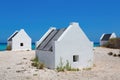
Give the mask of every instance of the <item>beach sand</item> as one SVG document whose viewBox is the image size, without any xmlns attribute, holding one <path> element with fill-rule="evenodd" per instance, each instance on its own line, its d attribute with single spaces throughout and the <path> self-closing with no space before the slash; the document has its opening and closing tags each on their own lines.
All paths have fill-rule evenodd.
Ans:
<svg viewBox="0 0 120 80">
<path fill-rule="evenodd" d="M 54 70 L 47 69 L 39 70 L 34 67 L 31 66 L 31 63 L 33 62 L 29 61 L 35 57 L 35 51 L 1 51 L 0 54 L 0 80 L 120 80 L 120 57 L 114 57 L 107 54 L 108 52 L 112 52 L 118 54 L 120 50 L 118 49 L 111 49 L 105 48 L 98 47 L 94 48 L 94 66 L 91 70 L 87 70 L 77 71 L 78 72 L 72 71 L 58 72 Z"/>
</svg>

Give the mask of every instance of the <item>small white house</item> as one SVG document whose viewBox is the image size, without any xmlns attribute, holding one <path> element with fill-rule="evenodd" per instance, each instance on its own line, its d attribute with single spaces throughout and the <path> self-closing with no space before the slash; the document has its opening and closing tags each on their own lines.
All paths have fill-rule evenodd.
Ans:
<svg viewBox="0 0 120 80">
<path fill-rule="evenodd" d="M 100 40 L 100 46 L 101 46 L 107 43 L 109 39 L 114 38 L 116 38 L 117 37 L 115 33 L 107 34 L 104 33 L 101 37 Z"/>
<path fill-rule="evenodd" d="M 8 39 L 8 46 L 12 48 L 11 49 L 12 51 L 23 50 L 31 50 L 31 39 L 28 35 L 24 30 L 24 29 L 19 30 L 21 31 L 15 31 Z"/>
<path fill-rule="evenodd" d="M 93 43 L 90 41 L 89 40 L 85 34 L 80 27 L 78 23 L 74 22 L 72 23 L 68 26 L 68 28 L 57 29 L 55 28 L 50 28 L 45 34 L 36 44 L 36 58 L 37 56 L 39 61 L 44 63 L 46 67 L 51 68 L 49 69 L 53 69 L 57 68 L 57 65 L 58 67 L 61 61 L 64 63 L 64 66 L 68 60 L 69 62 L 70 63 L 72 68 L 79 68 L 79 69 L 92 67 L 93 63 Z"/>
</svg>

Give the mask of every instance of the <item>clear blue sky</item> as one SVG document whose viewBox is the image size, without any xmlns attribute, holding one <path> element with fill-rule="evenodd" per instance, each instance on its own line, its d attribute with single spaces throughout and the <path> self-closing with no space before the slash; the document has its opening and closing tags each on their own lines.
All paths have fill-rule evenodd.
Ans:
<svg viewBox="0 0 120 80">
<path fill-rule="evenodd" d="M 89 38 L 89 39 L 93 41 L 98 42 L 100 37 L 103 33 L 109 33 L 114 32 L 118 35 L 120 35 L 120 1 L 112 0 L 0 0 L 0 42 L 6 42 L 8 37 L 17 29 L 20 30 L 18 29 L 24 28 L 25 30 L 33 40 L 33 42 L 34 42 L 40 39 L 43 34 L 52 26 L 59 28 L 68 26 L 70 22 L 79 22 L 80 25 L 83 30 Z"/>
</svg>

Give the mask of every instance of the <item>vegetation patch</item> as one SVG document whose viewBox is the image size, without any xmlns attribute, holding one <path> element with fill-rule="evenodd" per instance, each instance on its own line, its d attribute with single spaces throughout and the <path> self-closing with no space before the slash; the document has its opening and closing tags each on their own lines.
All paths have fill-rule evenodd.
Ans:
<svg viewBox="0 0 120 80">
<path fill-rule="evenodd" d="M 120 57 L 120 54 L 118 54 L 118 57 Z"/>
<path fill-rule="evenodd" d="M 83 70 L 91 70 L 93 68 L 83 68 Z"/>
<path fill-rule="evenodd" d="M 113 54 L 114 57 L 117 57 L 117 54 Z"/>
<path fill-rule="evenodd" d="M 33 74 L 33 76 L 37 76 L 39 74 Z"/>
<path fill-rule="evenodd" d="M 113 55 L 113 52 L 109 52 L 108 55 L 111 55 L 109 56 Z"/>
<path fill-rule="evenodd" d="M 93 67 L 96 67 L 96 64 L 93 64 Z"/>
<path fill-rule="evenodd" d="M 38 69 L 43 69 L 45 66 L 43 63 L 39 62 L 37 57 L 31 60 L 33 62 L 30 64 Z"/>
<path fill-rule="evenodd" d="M 118 54 L 112 53 L 114 52 L 110 52 L 107 54 L 111 56 L 112 55 L 114 57 L 120 57 L 120 53 Z"/>
<path fill-rule="evenodd" d="M 116 49 L 120 49 L 120 38 L 111 38 L 113 39 L 109 39 L 109 41 L 104 45 L 102 46 L 104 47 Z"/>
<path fill-rule="evenodd" d="M 71 71 L 79 71 L 79 69 L 77 68 L 72 68 L 68 60 L 67 59 L 65 66 L 64 64 L 62 60 L 63 59 L 60 59 L 60 63 L 58 67 L 57 65 L 57 70 L 58 72 Z"/>
<path fill-rule="evenodd" d="M 65 69 L 62 59 L 60 57 L 60 62 L 58 67 L 57 65 L 57 71 L 59 72 L 63 71 L 63 73 Z"/>
<path fill-rule="evenodd" d="M 11 50 L 11 46 L 7 46 L 6 49 L 7 50 Z"/>
</svg>

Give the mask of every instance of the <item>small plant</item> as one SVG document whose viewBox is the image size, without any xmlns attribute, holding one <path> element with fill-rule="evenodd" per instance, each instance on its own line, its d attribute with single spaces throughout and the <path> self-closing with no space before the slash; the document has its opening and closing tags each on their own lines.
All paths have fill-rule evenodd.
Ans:
<svg viewBox="0 0 120 80">
<path fill-rule="evenodd" d="M 79 69 L 77 68 L 72 68 L 68 60 L 66 61 L 66 65 L 63 64 L 62 59 L 60 59 L 60 63 L 58 67 L 57 65 L 57 71 L 60 72 L 60 71 L 64 72 L 65 70 L 68 71 L 79 71 Z"/>
<path fill-rule="evenodd" d="M 117 57 L 117 55 L 115 54 L 112 55 L 115 57 Z"/>
<path fill-rule="evenodd" d="M 93 64 L 93 67 L 96 67 L 96 64 Z"/>
<path fill-rule="evenodd" d="M 118 57 L 120 57 L 120 54 L 118 54 Z"/>
<path fill-rule="evenodd" d="M 33 74 L 33 76 L 37 76 L 37 74 Z"/>
<path fill-rule="evenodd" d="M 30 64 L 38 69 L 42 69 L 46 66 L 44 64 L 39 62 L 37 57 L 31 60 L 33 63 Z"/>
<path fill-rule="evenodd" d="M 31 66 L 37 67 L 37 63 L 34 62 L 30 64 L 33 65 Z"/>
<path fill-rule="evenodd" d="M 46 66 L 42 63 L 38 63 L 37 68 L 38 69 L 42 69 Z"/>
<path fill-rule="evenodd" d="M 38 62 L 38 57 L 35 57 L 35 58 L 30 61 L 37 62 Z"/>
<path fill-rule="evenodd" d="M 83 70 L 91 70 L 91 68 L 83 68 Z"/>
<path fill-rule="evenodd" d="M 109 52 L 108 55 L 110 55 L 110 56 L 114 54 L 111 52 Z"/>
<path fill-rule="evenodd" d="M 63 71 L 64 73 L 64 66 L 62 65 L 64 65 L 62 61 L 62 58 L 60 58 L 60 63 L 58 67 L 57 65 L 57 70 L 58 72 Z"/>
<path fill-rule="evenodd" d="M 11 50 L 11 46 L 8 45 L 6 48 L 6 50 Z"/>
<path fill-rule="evenodd" d="M 80 69 L 78 68 L 71 68 L 70 72 L 71 71 L 80 71 Z"/>
<path fill-rule="evenodd" d="M 71 71 L 71 66 L 68 60 L 65 62 L 67 62 L 65 66 L 65 68 L 67 71 Z"/>
</svg>

